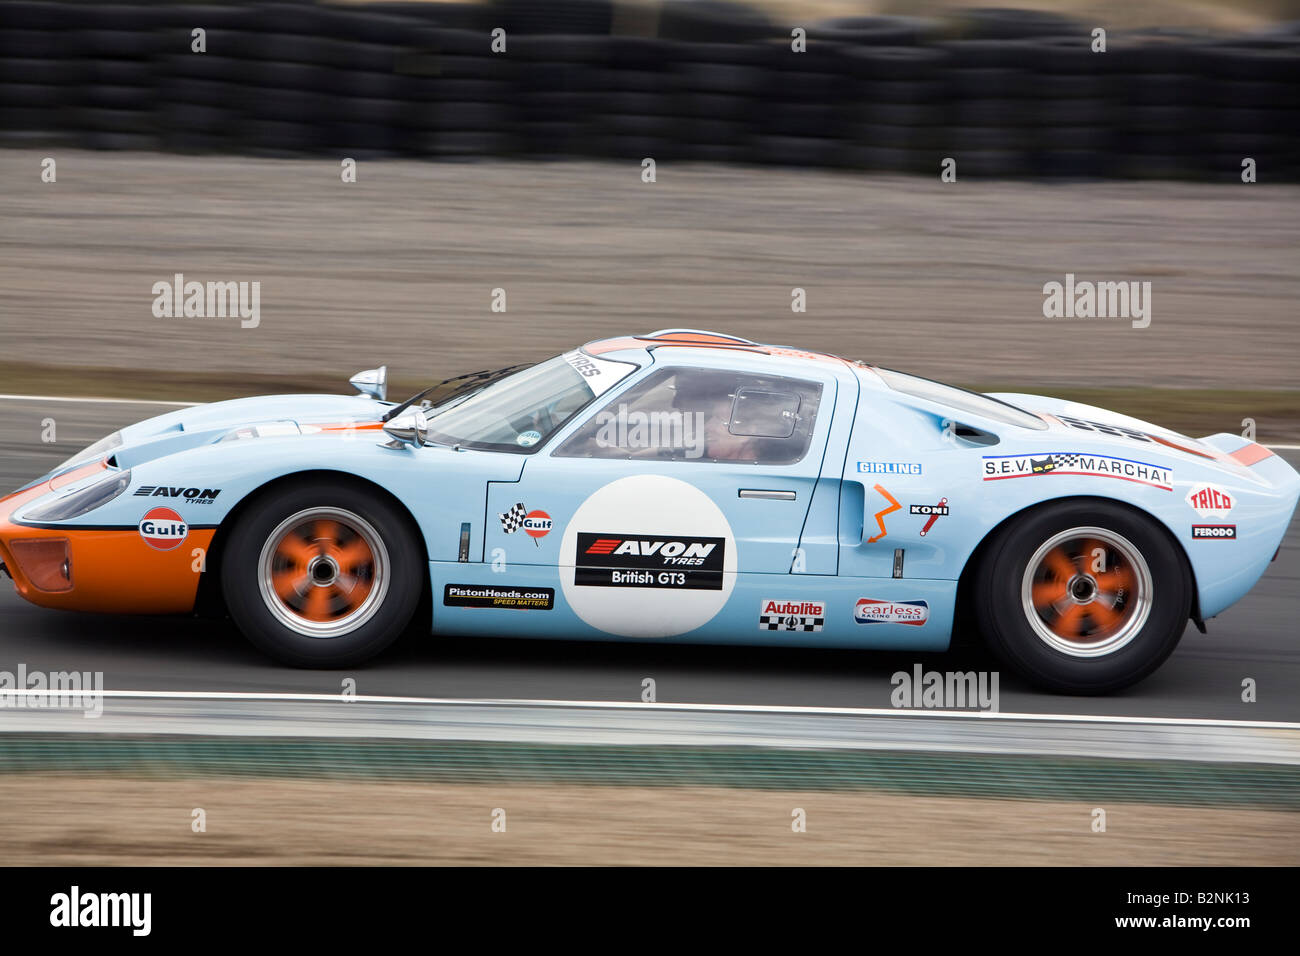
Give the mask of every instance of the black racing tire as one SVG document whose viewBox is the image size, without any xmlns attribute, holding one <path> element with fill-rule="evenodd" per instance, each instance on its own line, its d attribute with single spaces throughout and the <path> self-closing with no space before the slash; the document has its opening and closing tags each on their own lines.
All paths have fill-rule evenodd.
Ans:
<svg viewBox="0 0 1300 956">
<path fill-rule="evenodd" d="M 1119 503 L 1098 499 L 1070 499 L 1034 509 L 1001 529 L 982 557 L 973 587 L 976 619 L 987 645 L 1003 662 L 1033 684 L 1053 692 L 1082 695 L 1104 694 L 1135 684 L 1155 671 L 1175 649 L 1187 625 L 1192 599 L 1192 577 L 1178 545 L 1153 520 Z M 1093 556 L 1102 545 L 1101 563 Z"/>
<path fill-rule="evenodd" d="M 424 589 L 425 563 L 419 542 L 405 515 L 383 496 L 351 482 L 321 477 L 280 484 L 253 501 L 237 518 L 221 558 L 221 581 L 227 608 L 240 631 L 260 650 L 284 664 L 308 668 L 337 668 L 358 664 L 384 651 L 407 627 Z"/>
</svg>

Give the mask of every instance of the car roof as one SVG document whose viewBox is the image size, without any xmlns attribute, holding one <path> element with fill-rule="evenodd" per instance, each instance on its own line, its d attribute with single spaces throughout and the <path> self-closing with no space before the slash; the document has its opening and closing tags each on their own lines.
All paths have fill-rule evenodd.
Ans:
<svg viewBox="0 0 1300 956">
<path fill-rule="evenodd" d="M 828 353 L 760 343 L 740 337 L 712 331 L 691 329 L 666 329 L 644 334 L 598 340 L 585 344 L 584 351 L 594 356 L 639 349 L 647 353 L 662 348 L 686 348 L 724 351 L 738 356 L 751 357 L 756 364 L 778 359 L 812 362 L 826 362 L 842 365 L 864 367 L 863 362 L 852 362 L 839 356 Z"/>
</svg>

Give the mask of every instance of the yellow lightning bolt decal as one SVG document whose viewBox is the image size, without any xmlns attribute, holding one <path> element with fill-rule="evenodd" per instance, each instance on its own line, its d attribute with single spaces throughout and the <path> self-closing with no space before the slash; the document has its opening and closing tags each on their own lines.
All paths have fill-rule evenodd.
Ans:
<svg viewBox="0 0 1300 956">
<path fill-rule="evenodd" d="M 900 504 L 881 484 L 875 484 L 873 489 L 890 502 L 890 506 L 875 513 L 874 516 L 881 533 L 867 539 L 867 543 L 873 543 L 885 537 L 887 533 L 883 519 L 887 515 L 901 508 Z"/>
</svg>

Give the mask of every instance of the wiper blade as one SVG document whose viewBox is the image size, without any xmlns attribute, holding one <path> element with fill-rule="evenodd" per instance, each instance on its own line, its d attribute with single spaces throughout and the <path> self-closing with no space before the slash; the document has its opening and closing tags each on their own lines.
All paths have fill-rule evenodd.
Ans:
<svg viewBox="0 0 1300 956">
<path fill-rule="evenodd" d="M 496 379 L 531 366 L 535 363 L 522 363 L 495 370 L 485 370 L 455 376 L 436 383 L 417 393 L 387 412 L 380 420 L 385 422 L 389 421 L 437 389 L 456 382 L 463 382 L 463 384 L 453 389 L 442 401 L 448 401 L 469 391 L 482 387 Z"/>
</svg>

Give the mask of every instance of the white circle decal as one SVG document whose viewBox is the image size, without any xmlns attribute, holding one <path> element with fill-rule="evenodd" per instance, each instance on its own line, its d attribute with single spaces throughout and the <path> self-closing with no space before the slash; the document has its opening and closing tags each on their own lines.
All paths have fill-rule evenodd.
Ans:
<svg viewBox="0 0 1300 956">
<path fill-rule="evenodd" d="M 705 493 L 686 482 L 665 476 L 641 475 L 616 480 L 591 494 L 568 521 L 561 544 L 561 587 L 568 604 L 583 621 L 604 632 L 621 636 L 650 638 L 680 635 L 710 622 L 725 605 L 735 585 L 736 559 L 735 539 L 724 513 Z"/>
</svg>

